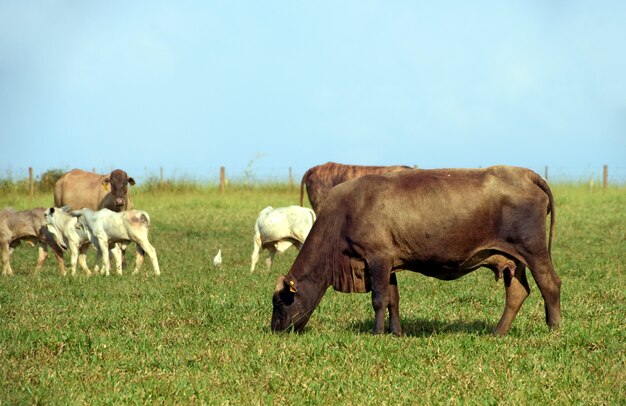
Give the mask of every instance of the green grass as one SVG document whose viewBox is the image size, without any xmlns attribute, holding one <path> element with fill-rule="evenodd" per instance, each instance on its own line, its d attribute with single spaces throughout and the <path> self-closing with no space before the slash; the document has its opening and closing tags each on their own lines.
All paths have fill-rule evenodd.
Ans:
<svg viewBox="0 0 626 406">
<path fill-rule="evenodd" d="M 502 314 L 504 303 L 503 282 L 495 283 L 492 272 L 482 269 L 456 281 L 446 282 L 403 271 L 399 276 L 403 337 L 370 335 L 373 317 L 369 294 L 340 294 L 329 289 L 303 334 L 276 334 L 270 333 L 271 297 L 277 275 L 286 273 L 296 254 L 294 250 L 277 257 L 273 271 L 267 273 L 263 260 L 253 275 L 249 271 L 254 219 L 265 205 L 282 206 L 297 203 L 299 193 L 283 187 L 231 188 L 223 195 L 211 187 L 185 187 L 171 190 L 135 189 L 134 205 L 150 212 L 153 223 L 150 238 L 159 255 L 162 277 L 154 277 L 149 260 L 144 263 L 143 274 L 105 277 L 61 277 L 51 257 L 40 275 L 32 274 L 37 250 L 22 245 L 15 251 L 12 263 L 17 276 L 0 278 L 0 404 L 47 403 L 230 403 L 234 404 L 279 403 L 347 404 L 502 403 L 618 404 L 626 402 L 625 302 L 626 190 L 623 186 L 589 192 L 585 186 L 556 185 L 557 225 L 553 254 L 557 272 L 562 279 L 563 328 L 557 332 L 547 332 L 542 298 L 532 280 L 530 294 L 506 338 L 494 338 L 489 333 Z M 0 205 L 21 209 L 52 204 L 51 195 L 28 196 L 0 195 Z M 225 264 L 221 270 L 212 269 L 211 260 L 221 245 Z"/>
</svg>

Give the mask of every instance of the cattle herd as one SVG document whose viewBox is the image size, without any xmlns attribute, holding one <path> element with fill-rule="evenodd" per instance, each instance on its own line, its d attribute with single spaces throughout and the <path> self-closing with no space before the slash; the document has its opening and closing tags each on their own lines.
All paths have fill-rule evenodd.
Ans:
<svg viewBox="0 0 626 406">
<path fill-rule="evenodd" d="M 551 250 L 555 220 L 554 200 L 547 182 L 533 171 L 520 167 L 498 166 L 482 169 L 450 169 L 424 170 L 403 166 L 376 167 L 327 163 L 309 169 L 301 179 L 300 206 L 262 209 L 256 221 L 250 271 L 254 272 L 261 249 L 268 250 L 267 268 L 271 268 L 274 256 L 293 245 L 300 251 L 289 271 L 278 279 L 273 293 L 272 331 L 302 331 L 329 286 L 341 292 L 370 292 L 375 316 L 374 333 L 382 333 L 387 311 L 390 332 L 400 336 L 399 295 L 395 271 L 408 270 L 444 280 L 453 280 L 481 267 L 492 269 L 496 280 L 504 279 L 506 302 L 504 312 L 494 331 L 498 335 L 506 334 L 530 290 L 526 275 L 528 267 L 543 297 L 547 324 L 552 329 L 560 326 L 560 280 L 552 265 Z M 37 272 L 51 248 L 62 275 L 66 274 L 63 251 L 70 252 L 70 274 L 75 275 L 77 263 L 87 275 L 95 273 L 110 274 L 110 257 L 114 257 L 116 273 L 122 274 L 127 244 L 137 244 L 134 273 L 139 272 L 146 254 L 151 261 L 155 276 L 160 274 L 156 251 L 148 239 L 150 217 L 146 211 L 133 210 L 128 188 L 136 182 L 119 168 L 105 176 L 78 170 L 67 172 L 55 184 L 54 207 L 15 211 L 9 208 L 0 210 L 0 235 L 3 275 L 11 275 L 10 255 L 22 240 L 38 244 Z M 97 264 L 92 272 L 86 262 L 85 253 L 92 244 L 97 249 Z M 305 186 L 313 210 L 302 207 Z M 546 236 L 547 215 L 550 219 Z"/>
</svg>

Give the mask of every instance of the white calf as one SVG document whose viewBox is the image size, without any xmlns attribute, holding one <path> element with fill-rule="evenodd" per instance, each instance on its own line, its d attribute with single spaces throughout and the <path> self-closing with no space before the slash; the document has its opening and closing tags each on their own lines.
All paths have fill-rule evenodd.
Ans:
<svg viewBox="0 0 626 406">
<path fill-rule="evenodd" d="M 48 230 L 59 246 L 66 250 L 70 250 L 71 275 L 75 275 L 77 262 L 89 277 L 91 272 L 86 263 L 86 252 L 90 245 L 90 236 L 84 225 L 80 224 L 77 217 L 73 216 L 68 213 L 70 207 L 66 206 L 62 208 L 48 208 L 45 212 L 45 219 Z M 115 259 L 117 272 L 121 275 L 121 252 L 118 252 L 120 248 L 116 245 L 110 250 Z"/>
<path fill-rule="evenodd" d="M 148 213 L 140 210 L 134 210 L 119 212 L 114 212 L 108 209 L 102 209 L 98 211 L 84 209 L 73 211 L 71 215 L 78 216 L 78 222 L 86 227 L 90 235 L 90 240 L 98 250 L 98 260 L 103 262 L 103 273 L 108 276 L 110 272 L 110 263 L 109 256 L 104 254 L 116 243 L 124 243 L 135 242 L 137 246 L 137 254 L 135 267 L 133 274 L 138 273 L 143 263 L 145 253 L 151 259 L 155 275 L 161 275 L 155 249 L 148 240 L 148 235 L 150 220 Z M 118 268 L 118 274 L 122 271 Z"/>
<path fill-rule="evenodd" d="M 308 208 L 297 206 L 291 206 L 273 209 L 270 205 L 260 212 L 255 224 L 254 247 L 251 260 L 251 272 L 253 272 L 259 259 L 259 251 L 266 248 L 269 252 L 269 256 L 266 262 L 268 270 L 270 271 L 276 252 L 282 253 L 293 245 L 299 250 L 304 242 L 316 218 L 314 211 Z"/>
</svg>

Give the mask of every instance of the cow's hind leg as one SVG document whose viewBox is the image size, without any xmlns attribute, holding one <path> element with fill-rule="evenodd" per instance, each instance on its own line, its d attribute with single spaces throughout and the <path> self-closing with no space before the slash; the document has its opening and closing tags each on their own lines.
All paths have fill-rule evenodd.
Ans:
<svg viewBox="0 0 626 406">
<path fill-rule="evenodd" d="M 274 261 L 274 259 L 277 251 L 276 248 L 272 245 L 271 244 L 268 248 L 269 255 L 267 259 L 266 260 L 266 265 L 268 273 L 271 269 Z"/>
<path fill-rule="evenodd" d="M 157 257 L 156 251 L 152 245 L 146 240 L 144 240 L 137 244 L 137 250 L 136 265 L 133 274 L 137 274 L 139 272 L 144 260 L 145 255 L 146 253 L 151 260 L 155 275 L 160 275 L 160 270 Z"/>
<path fill-rule="evenodd" d="M 529 294 L 530 290 L 526 276 L 526 269 L 523 264 L 517 263 L 514 271 L 508 269 L 503 272 L 504 282 L 506 290 L 506 300 L 504 312 L 499 322 L 492 333 L 495 335 L 502 336 L 506 334 L 510 327 L 524 301 Z"/>
<path fill-rule="evenodd" d="M 550 329 L 556 329 L 560 327 L 561 318 L 560 301 L 560 291 L 561 283 L 560 279 L 556 273 L 550 260 L 547 255 L 537 258 L 532 258 L 528 263 L 532 275 L 535 280 L 544 300 L 544 304 L 546 315 L 546 322 Z"/>
<path fill-rule="evenodd" d="M 158 262 L 157 254 L 156 251 L 152 245 L 146 240 L 145 242 L 142 242 L 141 247 L 143 249 L 150 259 L 153 267 L 154 273 L 156 276 L 160 275 L 160 268 Z"/>
<path fill-rule="evenodd" d="M 401 328 L 399 312 L 399 294 L 396 276 L 393 272 L 390 277 L 388 293 L 389 295 L 388 307 L 389 315 L 389 329 L 391 333 L 397 336 L 401 336 Z"/>
<path fill-rule="evenodd" d="M 256 234 L 254 240 L 254 244 L 253 251 L 251 257 L 251 262 L 250 273 L 254 272 L 257 262 L 258 264 L 259 258 L 259 253 L 261 249 L 262 244 L 261 242 L 260 235 Z"/>
<path fill-rule="evenodd" d="M 139 273 L 144 261 L 145 257 L 145 253 L 143 249 L 142 249 L 140 245 L 136 245 L 136 258 L 135 267 L 131 275 L 135 275 Z"/>
<path fill-rule="evenodd" d="M 386 265 L 384 261 L 377 261 L 368 259 L 367 264 L 370 273 L 372 294 L 372 304 L 375 314 L 375 322 L 373 330 L 373 334 L 380 334 L 384 332 L 385 314 L 390 302 L 390 290 L 391 267 Z"/>
</svg>

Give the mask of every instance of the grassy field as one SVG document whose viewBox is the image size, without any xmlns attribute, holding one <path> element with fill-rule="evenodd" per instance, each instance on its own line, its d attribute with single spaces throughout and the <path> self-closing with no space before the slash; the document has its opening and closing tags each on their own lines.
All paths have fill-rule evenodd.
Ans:
<svg viewBox="0 0 626 406">
<path fill-rule="evenodd" d="M 482 269 L 456 281 L 446 282 L 403 271 L 399 275 L 403 337 L 370 335 L 374 317 L 369 295 L 327 292 L 303 334 L 274 334 L 270 332 L 271 298 L 277 275 L 286 273 L 296 254 L 294 250 L 278 257 L 273 270 L 268 273 L 262 261 L 254 274 L 249 273 L 254 221 L 259 211 L 269 204 L 277 207 L 297 203 L 297 192 L 283 187 L 231 188 L 222 196 L 215 188 L 187 188 L 180 192 L 134 189 L 135 207 L 148 210 L 152 218 L 151 240 L 158 252 L 162 275 L 154 278 L 149 260 L 144 263 L 143 274 L 105 277 L 61 277 L 51 257 L 39 275 L 33 274 L 37 249 L 22 246 L 16 250 L 12 263 L 17 276 L 0 278 L 0 404 L 130 403 L 299 404 L 497 403 L 626 404 L 626 338 L 625 319 L 626 189 L 622 186 L 603 191 L 575 185 L 554 185 L 558 221 L 552 257 L 562 281 L 563 328 L 549 333 L 544 321 L 543 300 L 531 278 L 531 292 L 506 338 L 494 338 L 489 333 L 504 311 L 504 286 L 495 282 L 491 271 Z M 29 197 L 0 195 L 0 205 L 21 209 L 52 204 L 51 194 Z M 212 269 L 211 260 L 220 245 L 224 256 L 223 269 Z"/>
</svg>

